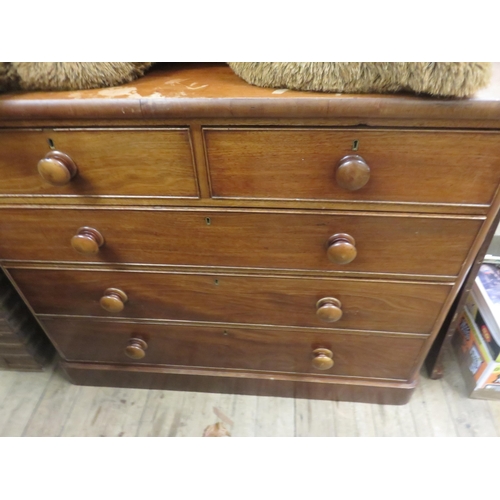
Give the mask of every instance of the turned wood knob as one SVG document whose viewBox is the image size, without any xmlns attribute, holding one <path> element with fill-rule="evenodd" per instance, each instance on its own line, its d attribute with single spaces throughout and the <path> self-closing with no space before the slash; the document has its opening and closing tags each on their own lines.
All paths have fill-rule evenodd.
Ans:
<svg viewBox="0 0 500 500">
<path fill-rule="evenodd" d="M 341 303 L 338 299 L 330 297 L 326 297 L 319 300 L 316 305 L 316 313 L 318 317 L 322 320 L 326 322 L 335 322 L 341 319 L 343 313 L 341 307 Z"/>
<path fill-rule="evenodd" d="M 138 360 L 144 358 L 146 353 L 145 352 L 147 349 L 147 343 L 143 339 L 139 338 L 131 338 L 125 350 L 125 354 L 130 358 Z"/>
<path fill-rule="evenodd" d="M 336 174 L 336 181 L 339 186 L 350 191 L 354 191 L 360 189 L 367 184 L 370 178 L 370 168 L 362 157 L 358 155 L 348 155 L 341 159 L 337 167 Z"/>
<path fill-rule="evenodd" d="M 80 227 L 77 233 L 71 240 L 71 245 L 73 249 L 82 254 L 90 255 L 97 254 L 100 248 L 104 243 L 104 239 L 100 232 L 90 227 Z"/>
<path fill-rule="evenodd" d="M 339 233 L 330 237 L 327 244 L 327 255 L 329 260 L 333 263 L 343 265 L 350 263 L 356 258 L 357 252 L 354 238 L 348 234 L 344 233 Z"/>
<path fill-rule="evenodd" d="M 127 295 L 122 290 L 114 288 L 109 288 L 105 290 L 104 295 L 100 300 L 100 304 L 103 309 L 111 313 L 115 313 L 120 312 L 124 309 L 124 305 L 128 299 Z"/>
<path fill-rule="evenodd" d="M 322 348 L 318 348 L 313 351 L 313 357 L 312 364 L 315 369 L 322 370 L 327 370 L 331 368 L 334 364 L 333 357 L 333 353 L 328 349 Z"/>
<path fill-rule="evenodd" d="M 41 159 L 38 163 L 37 167 L 40 175 L 45 181 L 55 186 L 62 186 L 68 184 L 78 171 L 77 167 L 73 160 L 67 154 L 57 151 L 51 151 L 46 154 L 45 158 Z"/>
</svg>

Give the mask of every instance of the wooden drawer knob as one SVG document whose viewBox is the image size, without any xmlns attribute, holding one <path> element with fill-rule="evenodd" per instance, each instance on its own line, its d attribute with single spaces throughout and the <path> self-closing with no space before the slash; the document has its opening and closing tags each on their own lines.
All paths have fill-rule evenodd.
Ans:
<svg viewBox="0 0 500 500">
<path fill-rule="evenodd" d="M 55 186 L 62 186 L 68 184 L 78 171 L 76 164 L 73 161 L 67 154 L 57 151 L 49 151 L 43 159 L 39 161 L 37 166 L 40 176 L 47 182 Z"/>
<path fill-rule="evenodd" d="M 146 353 L 145 352 L 147 349 L 147 343 L 143 339 L 139 338 L 131 338 L 126 348 L 125 349 L 125 353 L 128 357 L 136 360 L 144 358 Z"/>
<path fill-rule="evenodd" d="M 344 233 L 339 233 L 330 237 L 327 244 L 327 255 L 329 260 L 333 263 L 343 265 L 350 263 L 357 257 L 357 251 L 354 238 L 348 234 Z"/>
<path fill-rule="evenodd" d="M 114 288 L 109 288 L 104 292 L 104 296 L 100 300 L 100 304 L 103 309 L 111 313 L 116 313 L 120 312 L 124 309 L 124 305 L 128 299 L 127 295 L 122 290 Z"/>
<path fill-rule="evenodd" d="M 318 348 L 313 351 L 313 357 L 312 364 L 315 369 L 322 370 L 327 370 L 334 366 L 333 356 L 333 352 L 328 349 L 322 348 Z"/>
<path fill-rule="evenodd" d="M 319 300 L 316 305 L 316 313 L 318 317 L 322 320 L 326 322 L 335 322 L 341 319 L 343 313 L 341 307 L 341 303 L 338 299 L 330 297 L 326 297 Z"/>
<path fill-rule="evenodd" d="M 82 254 L 90 255 L 97 254 L 100 248 L 104 243 L 104 239 L 100 232 L 93 228 L 89 227 L 80 227 L 77 233 L 71 240 L 71 245 L 73 249 Z"/>
<path fill-rule="evenodd" d="M 344 189 L 351 191 L 359 190 L 366 185 L 370 178 L 370 168 L 363 158 L 358 155 L 348 155 L 341 159 L 336 171 L 336 180 L 338 185 Z"/>
</svg>

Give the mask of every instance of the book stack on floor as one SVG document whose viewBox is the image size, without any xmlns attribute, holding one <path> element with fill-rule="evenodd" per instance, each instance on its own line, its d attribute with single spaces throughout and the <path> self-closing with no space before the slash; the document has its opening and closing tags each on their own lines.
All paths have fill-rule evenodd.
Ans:
<svg viewBox="0 0 500 500">
<path fill-rule="evenodd" d="M 51 361 L 55 352 L 54 348 L 33 316 L 5 275 L 0 270 L 0 370 L 35 371 L 40 370 Z"/>
<path fill-rule="evenodd" d="M 471 397 L 482 399 L 500 399 L 500 266 L 492 264 L 483 264 L 467 299 L 465 308 L 454 337 L 453 342 L 468 389 Z"/>
</svg>

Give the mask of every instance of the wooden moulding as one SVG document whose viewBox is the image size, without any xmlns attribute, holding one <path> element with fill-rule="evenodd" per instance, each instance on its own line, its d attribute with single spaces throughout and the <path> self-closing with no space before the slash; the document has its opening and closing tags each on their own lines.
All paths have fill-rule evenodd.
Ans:
<svg viewBox="0 0 500 500">
<path fill-rule="evenodd" d="M 187 209 L 163 208 L 135 209 L 84 207 L 10 208 L 0 208 L 2 224 L 2 239 L 0 243 L 0 254 L 4 260 L 22 260 L 58 262 L 145 264 L 266 269 L 306 272 L 310 271 L 389 274 L 398 275 L 426 275 L 434 279 L 442 276 L 453 277 L 459 274 L 467 252 L 483 223 L 483 217 L 466 217 L 348 212 L 264 210 L 252 209 Z M 327 256 L 327 245 L 329 237 L 340 232 L 350 233 L 356 240 L 357 258 L 347 266 L 331 264 Z M 70 241 L 78 229 L 83 226 L 92 227 L 101 233 L 106 243 L 95 256 L 80 255 L 71 248 Z M 45 231 L 39 231 L 40 221 L 44 224 Z M 52 239 L 47 241 L 46 232 L 51 232 Z"/>
<path fill-rule="evenodd" d="M 70 381 L 75 384 L 95 386 L 207 392 L 309 399 L 346 401 L 379 404 L 402 405 L 409 401 L 417 384 L 417 380 L 408 383 L 361 381 L 334 379 L 309 379 L 298 376 L 276 376 L 271 378 L 267 375 L 251 378 L 242 373 L 226 373 L 208 370 L 187 369 L 184 374 L 180 368 L 143 367 L 80 363 L 72 363 L 61 361 L 61 365 Z"/>
<path fill-rule="evenodd" d="M 103 197 L 126 197 L 134 199 L 141 196 L 168 199 L 197 199 L 199 195 L 193 156 L 191 135 L 188 127 L 130 128 L 117 127 L 113 128 L 22 130 L 18 129 L 0 130 L 0 167 L 2 174 L 0 181 L 0 192 L 3 197 L 31 196 L 36 199 L 64 197 L 74 200 L 81 197 L 93 200 Z M 37 168 L 39 162 L 65 159 L 67 165 L 73 162 L 73 175 L 68 174 L 66 185 L 53 185 L 41 177 Z M 42 168 L 42 172 L 53 169 L 53 165 L 50 169 Z M 51 146 L 59 151 L 50 150 Z"/>
<path fill-rule="evenodd" d="M 58 317 L 42 317 L 42 322 L 62 358 L 69 362 L 132 365 L 124 352 L 130 340 L 140 338 L 147 343 L 147 354 L 134 365 L 184 368 L 190 366 L 218 371 L 248 372 L 250 377 L 265 373 L 272 378 L 293 375 L 319 379 L 334 377 L 406 382 L 412 379 L 412 367 L 425 342 L 425 336 L 387 335 L 376 333 L 320 330 L 312 329 L 297 331 L 268 327 L 259 329 L 239 326 L 176 324 L 95 321 L 90 318 Z M 319 348 L 328 349 L 333 352 L 334 364 L 328 372 L 318 374 L 312 363 L 314 350 Z"/>
<path fill-rule="evenodd" d="M 60 121 L 78 118 L 79 122 L 90 120 L 139 120 L 205 118 L 217 116 L 218 118 L 301 119 L 354 118 L 362 123 L 368 120 L 413 120 L 415 126 L 431 125 L 437 120 L 448 120 L 451 127 L 464 127 L 462 120 L 476 121 L 483 126 L 489 123 L 493 126 L 499 126 L 500 104 L 498 97 L 499 68 L 495 64 L 491 85 L 470 99 L 440 99 L 404 94 L 381 95 L 373 94 L 361 95 L 335 94 L 289 91 L 278 94 L 272 89 L 255 87 L 236 76 L 229 67 L 223 64 L 197 64 L 158 66 L 143 77 L 135 81 L 113 89 L 96 89 L 83 91 L 17 93 L 0 96 L 0 116 L 5 120 L 16 121 L 31 120 Z"/>
<path fill-rule="evenodd" d="M 451 290 L 451 284 L 395 281 L 391 282 L 356 279 L 332 278 L 312 279 L 260 275 L 250 276 L 235 276 L 219 274 L 146 273 L 132 272 L 61 270 L 34 270 L 9 268 L 8 272 L 37 314 L 103 317 L 118 316 L 122 318 L 215 322 L 305 327 L 337 327 L 344 329 L 389 331 L 406 333 L 429 334 L 445 300 Z M 318 301 L 332 296 L 333 300 L 326 300 L 327 304 L 340 301 L 343 313 L 334 325 L 317 313 Z M 118 309 L 109 309 L 97 300 L 105 294 L 104 283 L 119 283 L 120 289 L 127 295 L 117 302 Z M 330 309 L 323 307 L 325 314 Z"/>
</svg>

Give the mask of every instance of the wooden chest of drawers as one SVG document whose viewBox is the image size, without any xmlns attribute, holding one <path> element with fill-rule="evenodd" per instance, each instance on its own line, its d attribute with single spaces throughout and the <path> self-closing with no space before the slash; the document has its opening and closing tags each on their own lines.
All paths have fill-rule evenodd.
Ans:
<svg viewBox="0 0 500 500">
<path fill-rule="evenodd" d="M 80 384 L 214 391 L 401 404 L 408 401 L 418 381 L 419 370 L 500 206 L 500 106 L 494 85 L 473 99 L 452 101 L 410 96 L 348 96 L 276 91 L 248 86 L 220 64 L 158 69 L 134 84 L 134 93 L 94 91 L 7 95 L 0 97 L 0 253 L 2 266 L 56 347 L 69 379 Z"/>
</svg>

